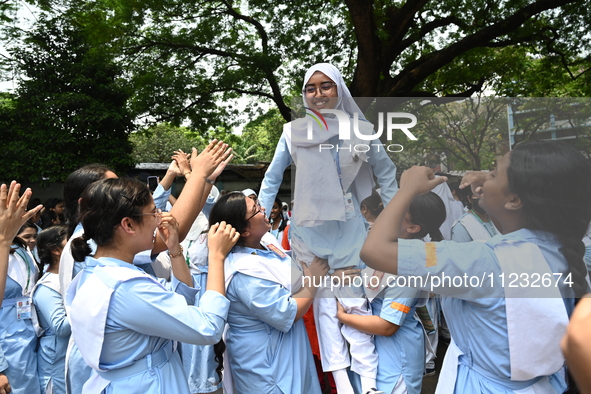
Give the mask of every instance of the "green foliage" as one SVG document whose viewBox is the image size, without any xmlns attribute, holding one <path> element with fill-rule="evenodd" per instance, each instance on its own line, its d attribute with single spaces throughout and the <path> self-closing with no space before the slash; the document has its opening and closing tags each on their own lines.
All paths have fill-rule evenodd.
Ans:
<svg viewBox="0 0 591 394">
<path fill-rule="evenodd" d="M 144 129 L 130 135 L 130 140 L 133 146 L 133 158 L 136 163 L 166 163 L 171 161 L 171 156 L 180 149 L 186 153 L 191 153 L 193 147 L 197 148 L 199 151 L 207 145 L 205 139 L 183 127 L 176 127 L 166 123 L 162 123 Z"/>
<path fill-rule="evenodd" d="M 27 0 L 56 16 L 56 27 L 41 17 L 35 33 L 45 46 L 28 41 L 17 51 L 44 65 L 45 72 L 23 71 L 32 86 L 27 109 L 15 123 L 4 108 L 0 108 L 4 120 L 19 137 L 14 143 L 19 152 L 31 154 L 37 140 L 62 145 L 63 163 L 57 166 L 43 166 L 52 174 L 63 173 L 85 157 L 72 141 L 97 137 L 74 131 L 83 116 L 90 130 L 110 130 L 100 135 L 115 148 L 108 158 L 129 164 L 129 145 L 121 141 L 132 129 L 130 118 L 155 124 L 188 125 L 193 132 L 184 132 L 188 138 L 221 136 L 235 147 L 237 163 L 269 160 L 281 130 L 278 124 L 291 119 L 289 96 L 299 96 L 305 69 L 315 62 L 331 62 L 341 69 L 354 97 L 469 97 L 485 90 L 511 96 L 578 96 L 590 94 L 591 10 L 586 0 L 453 0 L 437 1 L 353 0 L 339 1 L 299 0 L 281 4 L 264 0 L 97 0 Z M 479 163 L 473 156 L 476 147 L 483 167 L 489 164 L 493 144 L 471 142 L 455 159 L 450 150 L 446 157 L 457 166 L 469 167 Z M 241 117 L 235 102 L 245 96 L 257 99 L 245 110 L 252 122 L 246 126 L 242 138 L 229 132 Z M 424 145 L 428 152 L 403 153 L 409 157 L 429 158 L 436 151 L 459 148 L 454 146 Z M 100 119 L 119 117 L 119 126 L 96 126 Z M 100 87 L 109 85 L 121 95 L 113 98 Z M 70 136 L 54 134 L 53 129 L 72 130 Z M 110 151 L 102 145 L 90 149 L 94 153 Z M 277 108 L 274 116 L 266 113 L 269 103 Z M 73 88 L 66 96 L 67 86 L 59 86 L 67 79 Z M 39 96 L 39 104 L 34 103 L 33 93 Z M 434 144 L 446 140 L 429 138 Z M 123 72 L 126 84 L 118 77 Z M 105 109 L 91 100 L 104 103 Z M 33 128 L 28 123 L 43 124 Z"/>
<path fill-rule="evenodd" d="M 120 171 L 125 171 L 133 164 L 128 136 L 133 129 L 132 116 L 126 106 L 129 94 L 120 77 L 122 71 L 109 54 L 89 45 L 84 30 L 69 23 L 66 18 L 51 18 L 40 17 L 35 29 L 27 35 L 23 47 L 11 48 L 11 54 L 16 61 L 23 77 L 10 105 L 2 105 L 0 111 L 1 121 L 6 127 L 1 131 L 9 135 L 1 161 L 4 177 L 22 180 L 55 182 L 64 180 L 70 172 L 85 164 L 99 162 L 109 165 Z"/>
<path fill-rule="evenodd" d="M 405 149 L 401 154 L 395 153 L 392 160 L 401 159 L 404 166 L 420 164 L 434 167 L 442 163 L 446 165 L 449 170 L 472 170 L 489 169 L 494 166 L 495 156 L 507 148 L 507 99 L 498 98 L 477 97 L 457 102 L 422 107 L 417 113 L 418 123 L 413 132 L 418 140 L 403 144 Z M 418 106 L 422 103 L 412 103 Z M 418 162 L 412 163 L 413 159 Z"/>
<path fill-rule="evenodd" d="M 513 82 L 519 81 L 513 91 L 518 94 L 527 94 L 527 85 L 544 84 L 529 63 L 534 59 L 547 59 L 554 67 L 553 72 L 572 79 L 579 75 L 586 76 L 589 62 L 583 60 L 591 48 L 588 35 L 591 13 L 584 0 L 523 0 L 507 1 L 461 0 L 402 2 L 390 0 L 301 1 L 279 4 L 261 0 L 236 1 L 230 0 L 204 1 L 151 0 L 145 1 L 112 0 L 71 2 L 67 0 L 43 0 L 42 4 L 57 4 L 66 9 L 76 9 L 70 16 L 89 30 L 96 45 L 106 46 L 116 53 L 129 76 L 134 92 L 130 104 L 133 110 L 147 119 L 179 125 L 188 123 L 195 130 L 228 129 L 236 125 L 238 112 L 232 102 L 246 95 L 274 103 L 285 120 L 291 119 L 286 97 L 299 91 L 304 70 L 313 63 L 324 61 L 333 63 L 342 69 L 353 95 L 363 97 L 396 97 L 469 96 L 486 88 L 506 93 Z M 261 113 L 261 107 L 256 105 L 247 109 L 253 119 Z M 570 94 L 580 90 L 570 88 L 556 92 Z M 577 86 L 584 86 L 584 78 L 580 77 Z"/>
<path fill-rule="evenodd" d="M 245 145 L 251 147 L 252 151 L 252 159 L 258 161 L 271 161 L 273 157 L 275 149 L 283 130 L 283 124 L 286 123 L 277 109 L 271 109 L 265 114 L 248 123 L 243 130 L 242 136 Z M 247 160 L 248 163 L 253 162 Z"/>
</svg>

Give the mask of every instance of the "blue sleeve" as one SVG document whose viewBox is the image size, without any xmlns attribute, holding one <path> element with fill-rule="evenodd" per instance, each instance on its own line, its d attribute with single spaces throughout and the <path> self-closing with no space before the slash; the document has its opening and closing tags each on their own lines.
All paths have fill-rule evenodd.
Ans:
<svg viewBox="0 0 591 394">
<path fill-rule="evenodd" d="M 463 224 L 460 222 L 456 222 L 458 223 L 454 224 L 451 230 L 451 240 L 457 242 L 463 243 L 464 242 L 469 242 L 473 241 L 473 240 Z"/>
<path fill-rule="evenodd" d="M 0 372 L 4 372 L 8 367 L 8 364 L 3 351 L 2 347 L 0 345 Z"/>
<path fill-rule="evenodd" d="M 193 287 L 189 287 L 184 283 L 180 281 L 175 277 L 173 272 L 171 270 L 171 281 L 162 278 L 158 278 L 157 281 L 161 284 L 168 290 L 176 293 L 182 295 L 185 299 L 188 305 L 195 305 L 197 299 L 199 299 L 200 295 L 201 286 L 197 283 L 194 276 L 192 274 Z"/>
<path fill-rule="evenodd" d="M 171 186 L 168 190 L 164 190 L 164 189 L 161 185 L 159 183 L 153 194 L 153 197 L 156 208 L 160 208 L 161 210 L 166 211 L 167 209 L 167 204 L 169 197 L 171 193 L 172 188 Z"/>
<path fill-rule="evenodd" d="M 67 317 L 61 294 L 43 285 L 37 286 L 37 288 L 33 297 L 33 302 L 37 310 L 48 324 L 51 331 L 58 337 L 68 337 L 71 333 L 71 329 L 69 320 Z"/>
<path fill-rule="evenodd" d="M 371 150 L 368 154 L 369 157 L 368 162 L 372 167 L 375 175 L 380 186 L 382 200 L 384 204 L 384 206 L 388 204 L 398 190 L 398 187 L 396 179 L 396 167 L 388 155 L 385 146 L 376 144 L 371 145 Z"/>
<path fill-rule="evenodd" d="M 163 289 L 148 279 L 139 278 L 122 283 L 113 294 L 109 309 L 109 318 L 126 328 L 146 335 L 155 336 L 192 344 L 203 345 L 212 345 L 217 343 L 221 338 L 225 324 L 229 307 L 229 301 L 222 295 L 214 291 L 206 291 L 199 303 L 199 307 L 189 306 L 183 296 Z"/>
<path fill-rule="evenodd" d="M 150 264 L 156 260 L 157 254 L 153 255 L 151 254 L 151 250 L 146 250 L 135 255 L 133 260 L 133 264 L 137 266 L 145 265 L 146 264 Z"/>
<path fill-rule="evenodd" d="M 412 309 L 416 304 L 419 296 L 421 292 L 414 288 L 406 287 L 388 286 L 384 292 L 381 311 L 379 316 L 385 320 L 396 325 L 401 326 Z"/>
<path fill-rule="evenodd" d="M 216 200 L 214 196 L 210 193 L 207 198 L 204 206 L 202 210 L 203 214 L 209 219 L 209 215 L 212 209 L 216 202 Z"/>
<path fill-rule="evenodd" d="M 459 243 L 451 241 L 433 242 L 423 242 L 419 240 L 409 240 L 399 239 L 398 256 L 398 275 L 406 277 L 408 285 L 438 294 L 463 298 L 504 298 L 504 291 L 497 279 L 502 272 L 493 250 L 491 246 L 483 242 L 476 241 L 465 243 Z"/>
<path fill-rule="evenodd" d="M 291 328 L 294 322 L 297 311 L 297 304 L 288 290 L 279 284 L 268 280 L 253 277 L 240 273 L 236 273 L 232 279 L 230 284 L 239 300 L 245 305 L 253 316 L 282 332 L 288 332 Z"/>
<path fill-rule="evenodd" d="M 278 143 L 272 160 L 266 172 L 260 189 L 258 198 L 261 206 L 265 208 L 266 215 L 269 216 L 276 196 L 283 180 L 285 169 L 291 164 L 292 160 L 284 135 L 282 134 Z"/>
<path fill-rule="evenodd" d="M 411 310 L 415 302 L 415 299 L 403 298 L 384 298 L 382 308 L 379 316 L 383 319 L 389 322 L 398 326 L 402 326 L 408 314 Z"/>
</svg>

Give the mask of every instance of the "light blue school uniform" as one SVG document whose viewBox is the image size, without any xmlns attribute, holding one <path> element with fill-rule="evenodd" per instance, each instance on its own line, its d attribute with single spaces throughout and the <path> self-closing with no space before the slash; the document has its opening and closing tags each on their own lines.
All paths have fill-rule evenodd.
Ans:
<svg viewBox="0 0 591 394">
<path fill-rule="evenodd" d="M 0 345 L 0 372 L 4 373 L 4 372 L 8 367 L 8 363 L 4 354 L 2 347 Z"/>
<path fill-rule="evenodd" d="M 359 254 L 366 236 L 366 230 L 365 221 L 360 211 L 359 202 L 356 195 L 352 193 L 355 216 L 347 221 L 326 221 L 321 225 L 313 227 L 298 227 L 295 220 L 291 220 L 290 234 L 301 239 L 309 250 L 317 256 L 328 259 L 331 269 L 341 268 L 361 265 Z M 273 159 L 265 174 L 258 198 L 267 213 L 270 213 L 277 193 L 282 182 L 285 169 L 293 162 L 290 153 L 284 134 L 282 134 L 277 146 Z M 387 154 L 383 147 L 377 148 L 371 145 L 371 149 L 367 152 L 368 162 L 381 188 L 381 196 L 385 206 L 391 200 L 398 189 L 396 178 L 396 167 Z M 326 142 L 336 146 L 340 144 L 337 135 Z M 332 155 L 336 158 L 336 149 L 332 149 Z"/>
<path fill-rule="evenodd" d="M 9 380 L 13 394 L 40 394 L 40 385 L 37 376 L 37 336 L 31 319 L 18 320 L 17 315 L 17 299 L 23 297 L 23 287 L 11 277 L 7 277 L 5 292 L 0 311 L 0 344 L 2 348 L 7 366 L 4 371 Z M 34 263 L 30 257 L 20 246 L 15 252 L 20 256 L 25 256 L 25 263 L 29 265 L 29 271 L 34 272 Z M 9 264 L 23 263 L 22 258 L 11 255 Z M 32 278 L 33 283 L 28 283 L 31 289 L 35 283 Z"/>
<path fill-rule="evenodd" d="M 159 279 L 160 286 L 148 276 L 139 277 L 114 283 L 114 291 L 110 297 L 103 340 L 98 367 L 106 372 L 93 372 L 110 381 L 109 385 L 103 390 L 105 394 L 118 393 L 159 394 L 165 392 L 185 394 L 190 393 L 175 341 L 208 344 L 217 343 L 221 338 L 229 303 L 225 297 L 215 291 L 206 291 L 202 298 L 200 307 L 191 306 L 196 300 L 199 289 L 190 288 L 173 277 L 171 282 Z M 74 299 L 86 281 L 90 279 L 97 266 L 108 267 L 120 267 L 141 272 L 137 267 L 113 258 L 95 258 L 87 257 L 86 266 L 80 275 Z M 75 318 L 72 331 L 76 334 Z M 74 316 L 76 312 L 73 308 L 70 313 Z M 166 291 L 162 286 L 174 291 Z"/>
<path fill-rule="evenodd" d="M 214 345 L 197 345 L 186 343 L 182 343 L 182 356 L 183 366 L 188 379 L 188 383 L 191 393 L 208 393 L 216 391 L 222 387 L 222 382 L 216 371 L 218 364 L 215 360 Z M 207 284 L 208 266 L 198 266 L 202 273 L 193 273 L 192 276 L 195 283 L 195 288 L 200 288 L 197 298 L 199 301 L 205 293 Z"/>
<path fill-rule="evenodd" d="M 511 367 L 505 297 L 503 289 L 498 281 L 494 287 L 490 287 L 489 274 L 498 279 L 502 272 L 494 250 L 495 245 L 508 241 L 519 241 L 533 243 L 539 247 L 552 272 L 567 275 L 569 271 L 567 262 L 559 251 L 561 245 L 554 235 L 546 232 L 521 229 L 508 234 L 495 236 L 486 242 L 457 243 L 452 241 L 445 241 L 437 243 L 426 243 L 415 240 L 399 240 L 399 263 L 398 274 L 405 277 L 418 276 L 425 278 L 439 276 L 462 277 L 466 274 L 481 277 L 485 274 L 485 280 L 482 286 L 463 286 L 437 287 L 432 290 L 447 297 L 442 297 L 441 302 L 444 314 L 449 317 L 448 324 L 452 337 L 460 351 L 465 353 L 459 357 L 458 373 L 455 385 L 455 393 L 508 393 L 528 387 L 539 381 L 541 377 L 525 381 L 511 381 Z M 568 315 L 570 316 L 574 308 L 574 292 L 564 281 L 559 281 L 559 288 Z M 550 383 L 557 393 L 562 393 L 566 387 L 561 371 L 549 376 Z M 427 285 L 423 289 L 430 290 Z"/>
<path fill-rule="evenodd" d="M 92 369 L 86 363 L 82 357 L 76 344 L 72 339 L 72 344 L 69 349 L 67 359 L 67 369 L 66 378 L 67 392 L 70 394 L 81 394 L 84 385 L 91 375 Z M 151 264 L 153 260 L 150 251 L 145 251 L 134 256 L 134 265 L 149 274 L 156 277 Z M 83 226 L 80 222 L 76 227 L 71 238 L 62 253 L 71 255 L 70 243 L 72 239 L 82 236 L 84 232 Z M 86 261 L 79 262 L 75 261 L 73 266 L 72 279 L 86 267 Z M 95 254 L 97 247 L 96 243 L 91 239 L 87 241 L 91 249 L 91 254 Z"/>
<path fill-rule="evenodd" d="M 371 303 L 373 315 L 379 316 L 389 322 L 399 326 L 395 334 L 389 337 L 376 335 L 374 340 L 379 359 L 376 381 L 378 390 L 391 394 L 401 376 L 403 378 L 409 394 L 420 394 L 422 385 L 423 374 L 425 366 L 425 342 L 424 331 L 419 320 L 415 318 L 416 307 L 425 304 L 427 298 L 421 298 L 427 294 L 414 288 L 390 286 L 384 289 Z"/>
<path fill-rule="evenodd" d="M 42 394 L 45 394 L 45 390 L 51 378 L 52 384 L 53 394 L 65 394 L 65 358 L 71 332 L 69 320 L 68 320 L 62 298 L 60 293 L 43 284 L 39 284 L 33 294 L 33 302 L 37 311 L 40 326 L 44 331 L 43 335 L 39 338 L 38 359 L 38 372 L 41 389 Z M 57 274 L 51 273 L 46 273 L 40 281 L 42 281 L 50 276 L 57 276 Z"/>
<path fill-rule="evenodd" d="M 474 215 L 470 212 L 466 212 L 454 223 L 451 229 L 451 240 L 457 242 L 469 242 L 474 240 L 464 225 L 461 221 L 463 218 L 469 215 Z M 490 238 L 498 233 L 491 220 L 488 222 L 483 222 L 481 223 L 484 228 L 489 234 Z"/>
<path fill-rule="evenodd" d="M 227 287 L 227 296 L 230 301 L 230 309 L 228 315 L 229 328 L 226 335 L 226 345 L 236 393 L 301 394 L 320 394 L 321 392 L 310 346 L 303 319 L 294 322 L 297 311 L 297 304 L 287 289 L 278 283 L 236 272 Z M 281 258 L 271 251 L 238 246 L 233 248 L 232 253 L 255 253 L 263 259 L 270 259 L 273 263 L 291 265 L 290 257 Z"/>
</svg>

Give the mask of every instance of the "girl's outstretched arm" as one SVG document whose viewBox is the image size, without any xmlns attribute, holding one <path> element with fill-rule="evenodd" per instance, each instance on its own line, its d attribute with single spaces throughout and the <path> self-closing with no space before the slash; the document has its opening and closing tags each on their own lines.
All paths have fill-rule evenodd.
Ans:
<svg viewBox="0 0 591 394">
<path fill-rule="evenodd" d="M 362 315 L 348 314 L 338 300 L 335 300 L 337 304 L 337 318 L 341 323 L 371 335 L 390 336 L 394 335 L 399 330 L 400 326 L 392 323 L 376 315 L 372 315 L 368 316 Z"/>
<path fill-rule="evenodd" d="M 414 197 L 428 192 L 438 185 L 446 181 L 446 177 L 435 177 L 433 170 L 429 168 L 415 166 L 401 174 L 401 188 L 379 216 L 372 227 L 360 253 L 361 259 L 370 267 L 378 270 L 394 274 L 398 273 L 398 239 L 404 218 Z"/>
</svg>

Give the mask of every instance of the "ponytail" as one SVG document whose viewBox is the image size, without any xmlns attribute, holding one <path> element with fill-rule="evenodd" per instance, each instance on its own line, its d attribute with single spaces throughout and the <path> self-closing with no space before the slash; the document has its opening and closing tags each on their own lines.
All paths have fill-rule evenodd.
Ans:
<svg viewBox="0 0 591 394">
<path fill-rule="evenodd" d="M 572 275 L 574 298 L 581 298 L 589 289 L 586 279 L 588 274 L 584 261 L 585 248 L 582 241 L 591 220 L 591 165 L 581 152 L 567 144 L 559 142 L 537 141 L 518 145 L 511 153 L 509 167 L 507 172 L 510 191 L 518 195 L 523 204 L 523 211 L 525 219 L 525 228 L 544 231 L 554 234 L 562 245 L 560 250 L 568 264 L 568 268 Z M 573 294 L 563 294 L 563 297 L 573 297 Z"/>
<path fill-rule="evenodd" d="M 71 240 L 71 251 L 74 261 L 81 262 L 85 260 L 87 256 L 89 256 L 92 252 L 92 250 L 88 244 L 87 239 L 85 234 L 83 236 L 75 238 Z"/>
<path fill-rule="evenodd" d="M 413 224 L 418 225 L 421 229 L 413 235 L 415 239 L 422 239 L 429 233 L 431 240 L 435 242 L 444 240 L 439 228 L 446 219 L 446 212 L 444 203 L 438 195 L 432 192 L 430 192 L 425 194 L 417 196 L 413 199 L 409 208 L 410 220 Z"/>
<path fill-rule="evenodd" d="M 222 374 L 224 368 L 223 365 L 223 355 L 226 349 L 225 341 L 221 340 L 219 342 L 215 344 L 213 348 L 215 357 L 214 358 L 214 362 L 215 360 L 218 364 L 218 365 L 215 370 L 218 375 L 219 381 L 215 383 L 217 384 L 216 385 L 223 380 L 222 379 L 223 375 Z"/>
</svg>

